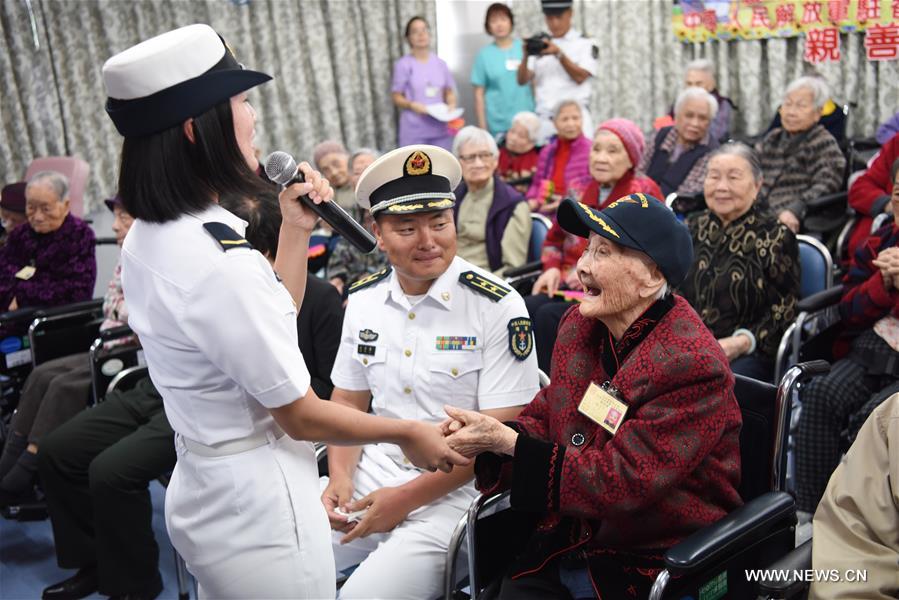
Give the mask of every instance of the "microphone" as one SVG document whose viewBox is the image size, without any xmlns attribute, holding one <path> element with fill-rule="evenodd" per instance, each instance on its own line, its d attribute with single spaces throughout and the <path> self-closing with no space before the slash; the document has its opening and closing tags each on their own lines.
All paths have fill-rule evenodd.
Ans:
<svg viewBox="0 0 899 600">
<path fill-rule="evenodd" d="M 320 217 L 357 249 L 366 254 L 372 252 L 376 246 L 376 240 L 369 232 L 352 218 L 344 209 L 334 202 L 323 202 L 317 204 L 306 196 L 302 196 L 298 199 L 308 208 Z M 299 170 L 295 159 L 287 153 L 282 151 L 274 151 L 266 158 L 265 171 L 268 178 L 274 182 L 286 187 L 295 183 L 301 183 L 305 181 L 303 172 Z"/>
</svg>

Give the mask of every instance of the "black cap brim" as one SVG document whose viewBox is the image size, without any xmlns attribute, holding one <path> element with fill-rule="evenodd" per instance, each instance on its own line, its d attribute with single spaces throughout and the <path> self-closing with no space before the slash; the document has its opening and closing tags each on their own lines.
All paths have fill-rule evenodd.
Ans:
<svg viewBox="0 0 899 600">
<path fill-rule="evenodd" d="M 623 246 L 644 252 L 646 251 L 612 219 L 601 211 L 592 208 L 582 203 L 566 198 L 560 205 L 557 211 L 557 221 L 563 230 L 580 237 L 587 238 L 591 232 Z"/>
<path fill-rule="evenodd" d="M 272 79 L 272 77 L 264 73 L 245 69 L 228 69 L 207 72 L 199 76 L 146 97 L 125 101 L 108 98 L 106 105 L 106 111 L 113 121 L 119 133 L 125 137 L 141 137 L 164 131 L 182 123 L 190 118 L 199 116 L 216 105 L 229 99 L 234 96 Z"/>
</svg>

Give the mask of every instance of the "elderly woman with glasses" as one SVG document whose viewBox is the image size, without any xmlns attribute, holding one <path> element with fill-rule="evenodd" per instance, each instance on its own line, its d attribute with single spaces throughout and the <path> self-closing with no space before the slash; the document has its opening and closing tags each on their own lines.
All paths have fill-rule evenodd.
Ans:
<svg viewBox="0 0 899 600">
<path fill-rule="evenodd" d="M 756 148 L 760 157 L 764 181 L 758 198 L 776 214 L 777 218 L 795 233 L 799 232 L 810 201 L 839 190 L 843 182 L 845 159 L 835 138 L 820 124 L 821 112 L 829 97 L 828 87 L 821 78 L 807 76 L 798 78 L 787 87 L 779 112 L 782 124 L 768 132 Z"/>
<path fill-rule="evenodd" d="M 499 152 L 495 141 L 488 131 L 472 126 L 461 129 L 454 140 L 453 151 L 462 166 L 462 181 L 455 191 L 456 200 L 455 215 L 457 235 L 457 253 L 463 258 L 484 269 L 500 274 L 507 269 L 522 266 L 526 261 L 531 228 L 530 210 L 523 196 L 500 179 L 496 172 Z"/>
</svg>

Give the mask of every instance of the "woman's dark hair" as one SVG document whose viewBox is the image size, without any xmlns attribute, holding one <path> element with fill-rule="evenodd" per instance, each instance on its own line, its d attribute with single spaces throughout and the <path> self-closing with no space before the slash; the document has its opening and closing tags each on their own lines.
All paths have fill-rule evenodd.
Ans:
<svg viewBox="0 0 899 600">
<path fill-rule="evenodd" d="M 899 157 L 892 163 L 890 173 L 890 178 L 891 184 L 895 182 L 897 174 L 899 171 Z"/>
<path fill-rule="evenodd" d="M 505 4 L 497 2 L 490 5 L 487 10 L 484 24 L 485 30 L 488 35 L 493 35 L 489 27 L 489 22 L 492 16 L 499 14 L 506 16 L 509 20 L 512 27 L 514 28 L 514 17 L 510 8 Z"/>
<path fill-rule="evenodd" d="M 262 180 L 251 170 L 239 148 L 235 135 L 230 102 L 225 100 L 193 120 L 194 144 L 187 139 L 180 124 L 165 131 L 139 138 L 124 138 L 118 188 L 125 209 L 135 218 L 156 223 L 163 223 L 178 218 L 185 213 L 203 211 L 217 197 L 228 193 L 253 197 L 264 189 Z"/>
<path fill-rule="evenodd" d="M 410 18 L 407 22 L 405 28 L 405 32 L 404 37 L 408 40 L 410 33 L 411 27 L 414 22 L 420 20 L 425 24 L 428 29 L 431 29 L 427 21 L 424 17 L 416 15 Z"/>
<path fill-rule="evenodd" d="M 246 196 L 230 193 L 223 194 L 219 200 L 219 205 L 248 223 L 245 236 L 248 242 L 257 250 L 272 260 L 276 258 L 280 230 L 282 219 L 278 197 L 278 192 L 275 186 L 263 183 L 263 190 L 253 196 Z"/>
</svg>

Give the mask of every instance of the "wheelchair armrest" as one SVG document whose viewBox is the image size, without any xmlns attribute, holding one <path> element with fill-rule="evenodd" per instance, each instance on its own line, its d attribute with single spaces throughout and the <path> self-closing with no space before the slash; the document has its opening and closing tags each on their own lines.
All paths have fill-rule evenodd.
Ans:
<svg viewBox="0 0 899 600">
<path fill-rule="evenodd" d="M 842 203 L 846 203 L 848 198 L 848 192 L 844 190 L 815 198 L 807 203 L 807 208 L 809 212 L 817 211 Z"/>
<path fill-rule="evenodd" d="M 35 313 L 40 309 L 37 307 L 26 307 L 10 311 L 0 313 L 0 323 L 4 323 L 8 322 L 32 320 Z"/>
<path fill-rule="evenodd" d="M 881 144 L 873 137 L 866 137 L 862 138 L 850 138 L 849 141 L 850 146 L 857 152 L 865 152 L 877 150 L 881 149 Z"/>
<path fill-rule="evenodd" d="M 797 306 L 798 311 L 803 312 L 814 312 L 838 303 L 842 297 L 844 290 L 842 285 L 837 285 L 811 295 L 798 301 Z"/>
<path fill-rule="evenodd" d="M 522 177 L 515 179 L 505 180 L 504 182 L 508 185 L 513 187 L 521 185 L 530 185 L 533 179 L 533 175 L 528 175 L 530 176 Z"/>
<path fill-rule="evenodd" d="M 796 521 L 794 499 L 787 492 L 768 492 L 745 504 L 720 520 L 696 532 L 668 550 L 665 556 L 666 569 L 674 577 L 691 575 L 734 554 L 737 550 L 749 547 L 767 536 L 787 519 L 794 525 Z"/>
<path fill-rule="evenodd" d="M 541 272 L 543 268 L 541 261 L 535 261 L 513 269 L 509 269 L 505 271 L 504 276 L 506 279 L 514 278 Z"/>
<path fill-rule="evenodd" d="M 104 330 L 99 333 L 99 339 L 103 342 L 124 338 L 134 335 L 132 329 L 127 325 L 123 325 Z"/>
<path fill-rule="evenodd" d="M 782 599 L 794 597 L 806 587 L 807 582 L 793 577 L 795 575 L 812 567 L 812 540 L 808 540 L 767 567 L 767 570 L 787 574 L 783 579 L 761 581 L 758 586 L 760 595 L 771 598 Z"/>
<path fill-rule="evenodd" d="M 103 307 L 103 298 L 98 298 L 90 300 L 68 304 L 56 307 L 40 309 L 34 312 L 35 318 L 50 317 L 89 312 Z"/>
</svg>

